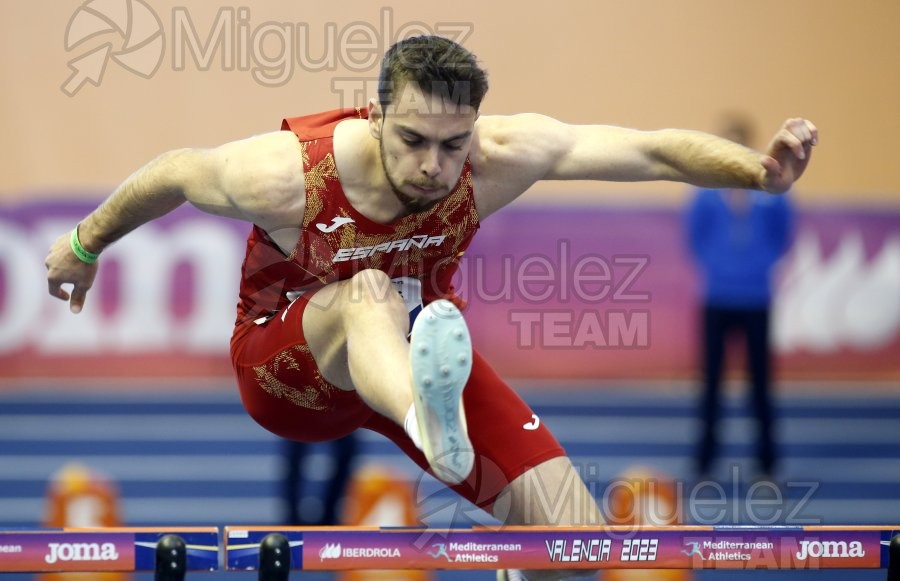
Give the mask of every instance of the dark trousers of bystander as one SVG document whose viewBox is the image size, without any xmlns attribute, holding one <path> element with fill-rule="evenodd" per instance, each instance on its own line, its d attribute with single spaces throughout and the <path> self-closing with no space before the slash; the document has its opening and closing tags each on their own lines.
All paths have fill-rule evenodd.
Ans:
<svg viewBox="0 0 900 581">
<path fill-rule="evenodd" d="M 772 432 L 771 371 L 771 358 L 769 340 L 770 309 L 766 308 L 739 309 L 706 305 L 703 310 L 703 390 L 701 406 L 702 434 L 697 456 L 697 469 L 700 476 L 708 475 L 714 459 L 719 452 L 717 425 L 720 412 L 720 398 L 727 343 L 730 337 L 737 333 L 743 335 L 746 346 L 746 355 L 750 384 L 750 396 L 753 413 L 757 426 L 757 437 L 756 458 L 763 475 L 772 475 L 777 460 Z"/>
</svg>

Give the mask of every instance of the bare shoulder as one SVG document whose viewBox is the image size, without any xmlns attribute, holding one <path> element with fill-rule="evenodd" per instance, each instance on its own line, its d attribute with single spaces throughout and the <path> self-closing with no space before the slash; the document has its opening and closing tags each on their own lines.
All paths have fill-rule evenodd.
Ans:
<svg viewBox="0 0 900 581">
<path fill-rule="evenodd" d="M 551 117 L 534 113 L 525 113 L 508 116 L 481 116 L 477 121 L 470 157 L 475 185 L 476 200 L 480 215 L 484 217 L 508 204 L 538 181 L 545 178 L 555 162 L 569 145 L 569 126 Z"/>
<path fill-rule="evenodd" d="M 297 212 L 296 204 L 301 203 L 300 212 L 302 216 L 304 181 L 300 146 L 297 137 L 289 131 L 275 131 L 228 143 L 211 151 L 212 160 L 220 177 L 222 188 L 233 203 L 248 219 L 257 223 L 269 220 L 275 216 Z"/>
<path fill-rule="evenodd" d="M 535 113 L 522 113 L 514 115 L 488 115 L 479 117 L 476 123 L 476 143 L 480 151 L 479 161 L 488 163 L 500 161 L 514 163 L 529 152 L 559 147 L 569 126 L 551 117 Z"/>
</svg>

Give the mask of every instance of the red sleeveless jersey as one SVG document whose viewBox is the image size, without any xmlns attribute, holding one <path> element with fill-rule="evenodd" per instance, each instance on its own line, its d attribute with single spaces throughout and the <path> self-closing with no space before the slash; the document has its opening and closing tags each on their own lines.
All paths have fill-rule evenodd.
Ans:
<svg viewBox="0 0 900 581">
<path fill-rule="evenodd" d="M 480 226 L 474 200 L 470 165 L 467 159 L 459 179 L 449 195 L 428 210 L 403 217 L 389 224 L 375 223 L 356 211 L 345 197 L 335 163 L 333 138 L 335 126 L 342 120 L 367 118 L 367 110 L 358 108 L 337 110 L 283 120 L 282 129 L 294 132 L 300 141 L 306 192 L 306 204 L 298 243 L 287 257 L 260 227 L 254 226 L 248 239 L 245 259 L 243 264 L 235 334 L 235 339 L 244 333 L 254 320 L 271 315 L 286 306 L 298 295 L 336 281 L 346 279 L 365 269 L 378 269 L 393 277 L 411 277 L 421 280 L 424 304 L 442 297 L 460 302 L 453 292 L 451 278 L 458 268 L 458 260 Z"/>
</svg>

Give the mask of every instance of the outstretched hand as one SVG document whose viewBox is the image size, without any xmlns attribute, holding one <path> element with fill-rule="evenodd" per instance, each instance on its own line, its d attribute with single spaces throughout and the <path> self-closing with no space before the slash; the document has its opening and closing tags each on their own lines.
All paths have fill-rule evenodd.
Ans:
<svg viewBox="0 0 900 581">
<path fill-rule="evenodd" d="M 796 180 L 800 178 L 810 160 L 812 147 L 818 144 L 818 131 L 814 124 L 807 120 L 799 118 L 794 118 L 786 121 L 770 142 L 765 155 L 760 160 L 765 170 L 762 185 L 766 191 L 774 193 L 782 193 L 788 190 Z"/>
<path fill-rule="evenodd" d="M 69 302 L 71 312 L 78 314 L 82 309 L 85 301 L 87 291 L 91 288 L 98 269 L 98 265 L 84 263 L 76 257 L 69 243 L 70 235 L 67 233 L 57 239 L 51 247 L 45 262 L 48 272 L 48 282 L 50 295 Z M 68 283 L 73 285 L 71 293 L 62 288 L 62 285 Z"/>
</svg>

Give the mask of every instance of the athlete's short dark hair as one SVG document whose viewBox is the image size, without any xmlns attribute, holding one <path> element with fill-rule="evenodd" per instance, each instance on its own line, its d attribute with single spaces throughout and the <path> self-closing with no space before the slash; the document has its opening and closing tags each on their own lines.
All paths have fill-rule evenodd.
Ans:
<svg viewBox="0 0 900 581">
<path fill-rule="evenodd" d="M 459 105 L 467 105 L 478 110 L 488 89 L 487 74 L 479 65 L 474 54 L 454 41 L 435 35 L 421 35 L 400 41 L 390 47 L 383 59 L 378 81 L 378 99 L 383 111 L 391 102 L 395 92 L 408 82 L 412 82 L 425 94 L 441 97 Z"/>
</svg>

